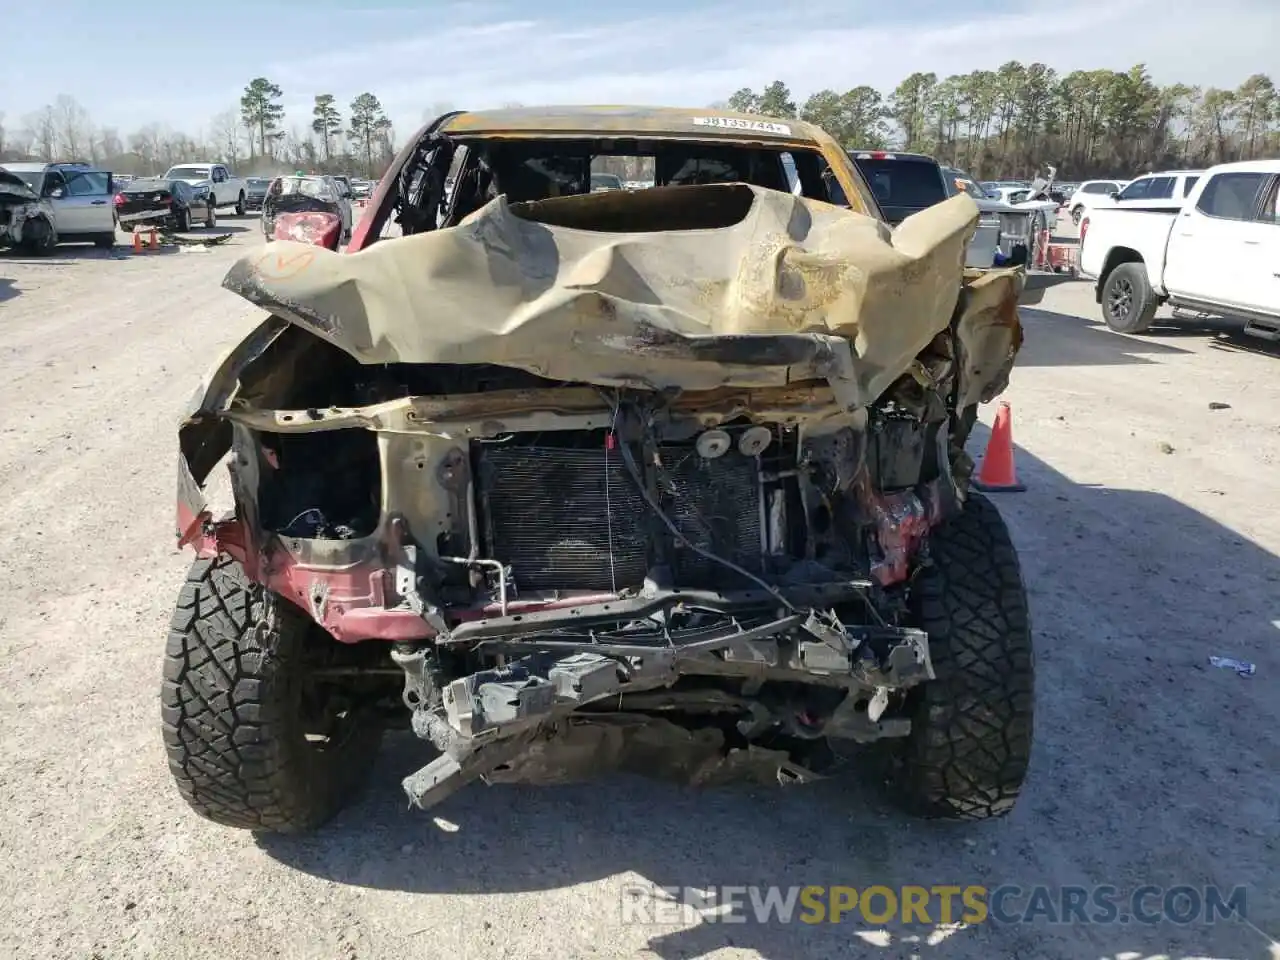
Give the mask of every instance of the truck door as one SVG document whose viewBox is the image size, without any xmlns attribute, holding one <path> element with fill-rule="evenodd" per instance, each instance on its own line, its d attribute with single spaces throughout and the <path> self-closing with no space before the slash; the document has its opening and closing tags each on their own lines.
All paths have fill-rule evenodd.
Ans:
<svg viewBox="0 0 1280 960">
<path fill-rule="evenodd" d="M 211 189 L 212 193 L 216 198 L 217 203 L 221 206 L 227 206 L 235 203 L 235 198 L 228 198 L 226 187 L 228 176 L 225 168 L 218 166 L 213 166 L 210 171 Z"/>
<path fill-rule="evenodd" d="M 1164 286 L 1169 295 L 1243 308 L 1249 295 L 1246 291 L 1256 258 L 1250 254 L 1259 241 L 1255 231 L 1265 226 L 1255 221 L 1262 193 L 1271 178 L 1266 172 L 1220 172 L 1210 178 L 1193 206 L 1184 208 L 1176 215 L 1168 241 L 1164 273 Z"/>
<path fill-rule="evenodd" d="M 1272 176 L 1264 188 L 1258 214 L 1254 220 L 1242 225 L 1243 265 L 1246 269 L 1243 306 L 1254 312 L 1280 318 L 1280 210 L 1277 203 L 1280 198 L 1280 176 Z"/>
</svg>

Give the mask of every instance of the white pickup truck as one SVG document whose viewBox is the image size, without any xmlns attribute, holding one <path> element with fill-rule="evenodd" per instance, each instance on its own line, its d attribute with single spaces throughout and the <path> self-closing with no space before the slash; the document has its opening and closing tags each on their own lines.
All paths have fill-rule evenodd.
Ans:
<svg viewBox="0 0 1280 960">
<path fill-rule="evenodd" d="M 1245 320 L 1247 333 L 1280 341 L 1280 221 L 1277 217 L 1277 193 L 1280 188 L 1280 159 L 1221 164 L 1204 171 L 1179 209 L 1161 212 L 1108 208 L 1090 210 L 1082 221 L 1078 272 L 1096 281 L 1096 294 L 1106 324 L 1119 333 L 1137 333 L 1148 329 L 1158 308 L 1166 303 L 1183 310 Z"/>
<path fill-rule="evenodd" d="M 182 164 L 172 167 L 163 175 L 162 179 L 183 181 L 198 189 L 207 189 L 213 198 L 215 208 L 233 206 L 236 214 L 242 216 L 245 212 L 247 186 L 244 180 L 232 174 L 224 164 L 202 162 Z"/>
</svg>

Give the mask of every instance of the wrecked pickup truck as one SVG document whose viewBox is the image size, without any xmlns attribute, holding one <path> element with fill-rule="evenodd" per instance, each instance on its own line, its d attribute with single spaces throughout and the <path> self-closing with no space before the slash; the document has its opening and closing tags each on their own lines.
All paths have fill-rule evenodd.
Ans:
<svg viewBox="0 0 1280 960">
<path fill-rule="evenodd" d="M 40 255 L 51 251 L 57 244 L 57 235 L 54 212 L 49 202 L 40 198 L 23 179 L 0 166 L 0 249 L 17 248 L 29 253 Z"/>
<path fill-rule="evenodd" d="M 891 779 L 907 806 L 925 816 L 979 819 L 1009 812 L 1021 788 L 1032 741 L 1033 655 L 1020 565 L 999 512 L 968 486 L 973 463 L 963 450 L 979 404 L 1003 391 L 1020 342 L 1021 269 L 966 271 L 962 263 L 979 214 L 970 197 L 956 196 L 889 228 L 849 157 L 822 131 L 804 123 L 705 110 L 576 107 L 447 114 L 422 129 L 395 160 L 345 254 L 292 242 L 271 242 L 234 263 L 223 284 L 271 314 L 213 368 L 180 427 L 178 539 L 199 554 L 178 597 L 164 664 L 163 729 L 171 770 L 187 803 L 210 820 L 255 830 L 293 832 L 321 825 L 366 781 L 383 731 L 398 723 L 431 744 L 434 759 L 403 782 L 412 804 L 427 809 L 473 781 L 567 782 L 609 769 L 703 784 L 746 778 L 788 784 L 843 770 L 849 745 L 890 738 Z M 653 165 L 654 188 L 592 193 L 596 161 L 620 156 Z M 206 503 L 205 479 L 226 459 L 236 506 L 224 517 Z M 791 193 L 782 155 L 788 153 L 803 189 Z M 830 204 L 825 182 L 836 181 L 845 207 Z"/>
</svg>

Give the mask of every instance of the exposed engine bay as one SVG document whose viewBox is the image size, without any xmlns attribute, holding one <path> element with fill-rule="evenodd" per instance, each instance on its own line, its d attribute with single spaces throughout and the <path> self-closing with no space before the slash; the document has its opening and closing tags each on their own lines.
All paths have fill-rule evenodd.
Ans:
<svg viewBox="0 0 1280 960">
<path fill-rule="evenodd" d="M 339 672 L 358 677 L 369 697 L 386 696 L 389 659 L 413 730 L 441 753 L 404 784 L 413 803 L 427 808 L 474 779 L 555 782 L 611 766 L 705 782 L 744 774 L 787 783 L 817 775 L 836 741 L 867 741 L 907 733 L 910 692 L 933 677 L 929 640 L 911 606 L 912 577 L 928 562 L 929 533 L 963 506 L 972 464 L 963 449 L 978 403 L 1002 391 L 1021 338 L 1016 308 L 1024 274 L 1015 270 L 964 273 L 961 263 L 978 211 L 965 196 L 913 217 L 892 234 L 876 219 L 767 188 L 734 183 L 510 202 L 499 194 L 448 227 L 401 204 L 410 235 L 348 255 L 281 241 L 236 263 L 224 284 L 273 314 L 225 358 L 194 400 L 181 433 L 178 536 L 205 556 L 234 555 L 253 581 L 295 605 L 351 652 Z M 237 512 L 215 523 L 199 491 L 229 448 Z"/>
<path fill-rule="evenodd" d="M 0 167 L 0 249 L 21 246 L 38 253 L 44 252 L 56 245 L 57 239 L 53 210 L 47 201 L 42 200 L 22 179 Z"/>
</svg>

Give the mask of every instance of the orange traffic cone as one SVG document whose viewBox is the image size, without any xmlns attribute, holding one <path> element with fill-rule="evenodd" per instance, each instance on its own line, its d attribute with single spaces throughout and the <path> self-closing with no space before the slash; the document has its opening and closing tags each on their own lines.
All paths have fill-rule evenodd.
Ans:
<svg viewBox="0 0 1280 960">
<path fill-rule="evenodd" d="M 999 405 L 987 448 L 977 475 L 972 480 L 972 485 L 982 492 L 1020 492 L 1026 490 L 1026 486 L 1018 481 L 1014 461 L 1011 408 L 1007 401 L 1002 401 Z"/>
<path fill-rule="evenodd" d="M 134 230 L 132 236 L 132 242 L 133 252 L 139 255 L 142 251 L 142 242 L 140 233 L 136 230 Z"/>
<path fill-rule="evenodd" d="M 149 247 L 154 250 L 158 248 L 157 233 L 156 229 L 154 227 L 150 229 L 149 240 Z"/>
</svg>

